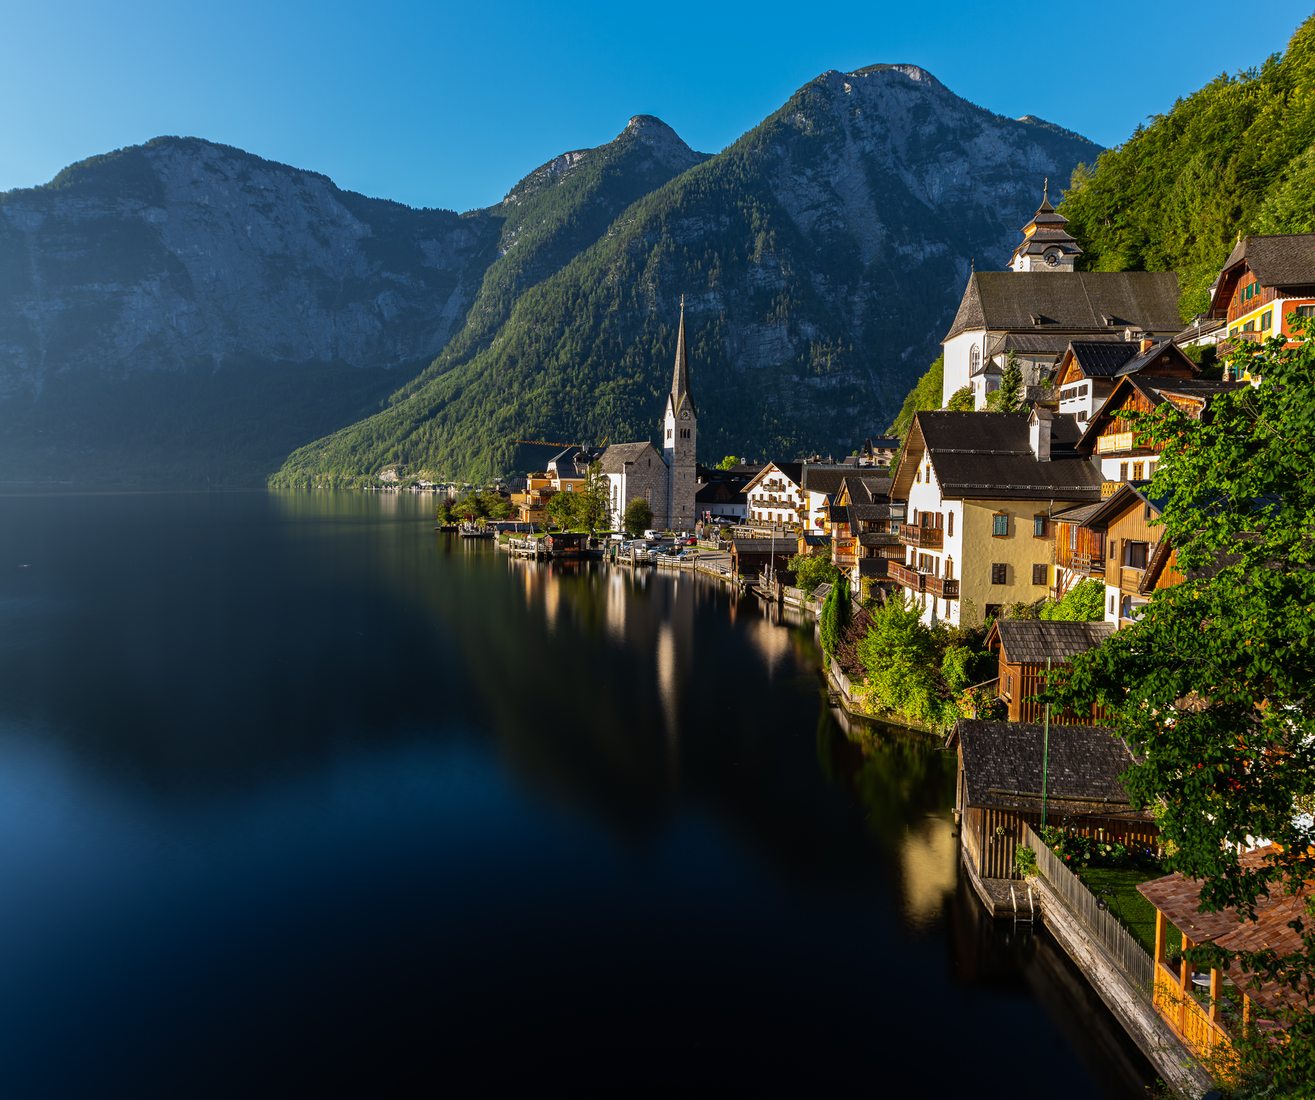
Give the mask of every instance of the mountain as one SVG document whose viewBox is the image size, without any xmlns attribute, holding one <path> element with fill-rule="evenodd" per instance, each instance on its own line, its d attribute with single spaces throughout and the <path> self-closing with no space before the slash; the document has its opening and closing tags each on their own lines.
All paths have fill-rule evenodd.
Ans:
<svg viewBox="0 0 1315 1100">
<path fill-rule="evenodd" d="M 1086 251 L 1081 263 L 1091 270 L 1175 270 L 1183 289 L 1182 308 L 1185 319 L 1206 308 L 1208 289 L 1240 233 L 1294 233 L 1315 231 L 1315 16 L 1311 16 L 1296 30 L 1285 53 L 1272 57 L 1257 70 L 1217 78 L 1138 130 L 1125 144 L 1103 153 L 1092 167 L 1078 170 L 1060 208 Z"/>
<path fill-rule="evenodd" d="M 913 65 L 820 75 L 766 121 L 714 158 L 693 151 L 659 119 L 637 115 L 610 144 L 560 155 L 527 176 L 497 205 L 465 214 L 411 208 L 342 191 L 326 178 L 194 138 L 163 138 L 73 165 L 45 186 L 0 194 L 0 480 L 67 480 L 121 484 L 258 484 L 287 457 L 276 484 L 349 483 L 393 463 L 452 477 L 500 473 L 531 462 L 514 438 L 646 438 L 653 430 L 668 378 L 679 294 L 687 294 L 690 346 L 707 455 L 845 448 L 887 421 L 948 323 L 970 263 L 1001 264 L 1035 204 L 1042 176 L 1063 177 L 1100 150 L 1080 137 L 1039 119 L 1008 120 L 967 103 Z"/>
<path fill-rule="evenodd" d="M 974 257 L 988 267 L 1003 263 L 1038 201 L 1043 177 L 1064 178 L 1100 151 L 1089 142 L 1040 119 L 1010 120 L 971 105 L 915 65 L 879 65 L 852 73 L 826 72 L 799 91 L 781 109 L 722 153 L 696 164 L 626 209 L 597 241 L 555 273 L 518 294 L 500 327 L 469 341 L 465 332 L 382 411 L 294 453 L 273 481 L 285 485 L 346 483 L 392 464 L 438 476 L 480 477 L 526 466 L 533 459 L 513 444 L 518 437 L 599 440 L 650 437 L 668 384 L 680 294 L 686 294 L 689 347 L 705 460 L 727 453 L 777 455 L 848 447 L 889 422 L 909 386 L 936 352 Z"/>
</svg>

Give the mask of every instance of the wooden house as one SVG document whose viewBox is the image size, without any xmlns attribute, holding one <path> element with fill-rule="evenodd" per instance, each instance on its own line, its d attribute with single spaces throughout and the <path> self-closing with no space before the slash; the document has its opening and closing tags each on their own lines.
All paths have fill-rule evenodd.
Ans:
<svg viewBox="0 0 1315 1100">
<path fill-rule="evenodd" d="M 1293 319 L 1315 319 L 1315 233 L 1247 237 L 1239 240 L 1222 269 L 1212 295 L 1209 317 L 1225 322 L 1230 340 L 1262 340 L 1279 334 L 1291 342 Z"/>
<path fill-rule="evenodd" d="M 1033 722 L 1042 720 L 1044 707 L 1033 699 L 1044 687 L 1048 661 L 1055 667 L 1097 646 L 1113 635 L 1115 627 L 1107 622 L 1083 622 L 998 619 L 992 626 L 986 638 L 986 647 L 998 655 L 998 695 L 1007 708 L 1008 720 L 1012 722 Z M 1095 713 L 1083 716 L 1054 712 L 1051 717 L 1052 723 L 1069 724 L 1101 718 Z"/>
<path fill-rule="evenodd" d="M 1209 943 L 1231 952 L 1252 952 L 1271 948 L 1281 955 L 1305 952 L 1302 936 L 1290 926 L 1295 919 L 1309 919 L 1304 910 L 1314 890 L 1309 886 L 1292 896 L 1276 889 L 1257 899 L 1255 919 L 1246 919 L 1231 909 L 1201 912 L 1202 882 L 1177 873 L 1140 884 L 1137 888 L 1156 910 L 1153 999 L 1156 1010 L 1199 1058 L 1227 1064 L 1236 1041 L 1248 1033 L 1281 1032 L 1281 1020 L 1293 1011 L 1311 1011 L 1306 992 L 1235 969 L 1197 972 L 1180 954 L 1171 964 L 1168 954 L 1171 929 L 1179 931 L 1182 950 Z M 1267 846 L 1242 853 L 1238 860 L 1247 870 L 1258 870 L 1274 850 Z"/>
<path fill-rule="evenodd" d="M 1052 518 L 1055 535 L 1055 563 L 1053 595 L 1056 600 L 1063 598 L 1075 584 L 1087 579 L 1105 579 L 1105 528 L 1088 526 L 1087 521 L 1101 506 L 1102 502 L 1077 506 L 1056 514 Z"/>
<path fill-rule="evenodd" d="M 1176 552 L 1156 524 L 1163 502 L 1151 499 L 1146 493 L 1144 484 L 1125 483 L 1086 518 L 1084 526 L 1102 531 L 1105 553 L 1103 578 L 1106 590 L 1105 621 L 1117 627 L 1127 625 L 1136 619 L 1155 591 L 1179 584 L 1185 578 L 1177 566 Z"/>
<path fill-rule="evenodd" d="M 588 544 L 588 536 L 578 532 L 557 532 L 545 536 L 544 543 L 546 549 L 553 558 L 570 558 L 583 556 Z"/>
<path fill-rule="evenodd" d="M 1157 342 L 1148 336 L 1138 341 L 1124 340 L 1072 341 L 1059 361 L 1055 382 L 1059 395 L 1058 412 L 1074 416 L 1079 424 L 1085 424 L 1109 396 L 1120 378 L 1136 374 L 1166 378 L 1183 379 L 1196 377 L 1200 370 L 1171 339 Z"/>
<path fill-rule="evenodd" d="M 981 893 L 980 879 L 1017 879 L 1013 858 L 1024 821 L 1035 829 L 1041 822 L 1043 810 L 1043 759 L 1046 764 L 1044 808 L 1047 823 L 1140 846 L 1158 844 L 1158 830 L 1148 812 L 1134 809 L 1120 778 L 1134 763 L 1126 746 L 1109 728 L 1087 725 L 1051 726 L 1047 739 L 1042 724 L 963 720 L 957 722 L 947 742 L 957 749 L 958 767 L 955 810 L 965 864 Z"/>
</svg>

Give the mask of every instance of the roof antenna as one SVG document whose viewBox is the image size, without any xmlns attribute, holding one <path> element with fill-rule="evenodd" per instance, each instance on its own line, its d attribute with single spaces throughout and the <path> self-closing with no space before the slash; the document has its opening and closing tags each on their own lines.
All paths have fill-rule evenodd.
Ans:
<svg viewBox="0 0 1315 1100">
<path fill-rule="evenodd" d="M 970 257 L 970 272 L 975 272 L 975 257 Z"/>
<path fill-rule="evenodd" d="M 1048 202 L 1048 177 L 1045 177 L 1043 183 L 1043 203 Z"/>
</svg>

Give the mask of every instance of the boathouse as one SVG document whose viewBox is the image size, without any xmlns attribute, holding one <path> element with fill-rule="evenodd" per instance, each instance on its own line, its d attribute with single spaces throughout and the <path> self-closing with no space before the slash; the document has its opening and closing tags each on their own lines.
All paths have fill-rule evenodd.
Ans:
<svg viewBox="0 0 1315 1100">
<path fill-rule="evenodd" d="M 1101 644 L 1115 632 L 1113 624 L 1101 622 L 1044 621 L 1037 620 L 996 620 L 987 636 L 986 647 L 998 655 L 998 697 L 1006 705 L 1008 720 L 1012 722 L 1033 722 L 1042 719 L 1044 707 L 1034 699 L 1044 688 L 1048 659 L 1053 668 Z M 1052 715 L 1052 723 L 1071 724 L 1100 717 L 1095 712 L 1081 717 L 1056 711 Z"/>
</svg>

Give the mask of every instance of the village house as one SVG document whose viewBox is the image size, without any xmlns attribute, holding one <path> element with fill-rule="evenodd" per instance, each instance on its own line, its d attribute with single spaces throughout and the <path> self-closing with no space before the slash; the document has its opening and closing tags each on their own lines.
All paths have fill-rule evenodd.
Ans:
<svg viewBox="0 0 1315 1100">
<path fill-rule="evenodd" d="M 898 522 L 904 515 L 903 507 L 892 504 L 889 494 L 892 482 L 889 477 L 858 476 L 852 473 L 844 478 L 828 509 L 828 524 L 831 534 L 832 562 L 843 572 L 848 573 L 853 591 L 859 591 L 863 577 L 882 582 L 888 578 L 887 564 L 890 559 L 903 561 L 904 549 L 898 538 Z"/>
<path fill-rule="evenodd" d="M 556 491 L 552 475 L 547 470 L 528 474 L 525 480 L 525 487 L 510 494 L 516 520 L 521 523 L 539 524 L 546 520 L 546 503 Z"/>
<path fill-rule="evenodd" d="M 955 809 L 964 861 L 971 882 L 991 910 L 995 908 L 983 880 L 1018 879 L 1013 856 L 1022 836 L 1022 823 L 1038 828 L 1045 813 L 1046 823 L 1143 847 L 1156 844 L 1159 832 L 1148 811 L 1134 809 L 1121 777 L 1132 767 L 1133 759 L 1125 744 L 1106 727 L 1076 724 L 1057 727 L 1048 733 L 1041 723 L 996 722 L 964 719 L 957 722 L 946 744 L 956 749 L 958 759 Z"/>
<path fill-rule="evenodd" d="M 1191 416 L 1199 418 L 1213 396 L 1243 387 L 1244 383 L 1193 378 L 1164 378 L 1143 374 L 1125 376 L 1119 379 L 1109 396 L 1086 425 L 1076 447 L 1080 454 L 1094 458 L 1099 463 L 1108 496 L 1123 482 L 1148 480 L 1152 477 L 1158 457 L 1158 449 L 1136 435 L 1120 414 L 1149 412 L 1167 402 Z"/>
<path fill-rule="evenodd" d="M 1209 317 L 1226 324 L 1229 338 L 1260 341 L 1276 334 L 1291 339 L 1293 319 L 1315 319 L 1315 233 L 1241 237 L 1224 265 L 1212 291 Z"/>
<path fill-rule="evenodd" d="M 1073 450 L 1078 428 L 1073 420 L 1040 407 L 1029 413 L 920 412 L 914 418 L 891 490 L 892 500 L 906 504 L 907 519 L 898 532 L 908 556 L 904 562 L 889 562 L 889 575 L 921 609 L 924 622 L 976 626 L 1011 603 L 1036 601 L 1048 595 L 1053 551 L 1052 515 L 1068 506 L 1100 500 L 1101 473 Z"/>
<path fill-rule="evenodd" d="M 1120 628 L 1134 622 L 1155 591 L 1174 586 L 1184 579 L 1177 566 L 1176 552 L 1156 523 L 1163 505 L 1147 496 L 1145 483 L 1125 483 L 1087 518 L 1086 525 L 1103 530 L 1106 554 L 1104 563 L 1105 605 L 1105 622 Z"/>
<path fill-rule="evenodd" d="M 730 546 L 731 570 L 736 576 L 753 578 L 764 572 L 784 572 L 788 570 L 790 560 L 798 550 L 798 536 L 783 536 L 779 538 L 733 538 Z"/>
<path fill-rule="evenodd" d="M 1014 252 L 1008 272 L 972 272 L 953 322 L 942 342 L 944 351 L 942 406 L 963 387 L 971 387 L 975 409 L 985 408 L 987 395 L 997 388 L 1006 358 L 1013 353 L 1028 386 L 1043 385 L 1072 341 L 1123 341 L 1130 337 L 1172 338 L 1181 330 L 1178 277 L 1171 272 L 1077 272 L 1073 265 L 1081 249 L 1066 228 L 1067 221 L 1045 198 L 1023 233 L 1023 239 Z"/>
<path fill-rule="evenodd" d="M 718 476 L 719 472 L 713 472 L 711 476 L 706 476 L 700 467 L 700 484 L 695 498 L 697 521 L 706 525 L 723 526 L 733 526 L 745 523 L 748 515 L 747 496 L 743 487 L 748 479 Z"/>
<path fill-rule="evenodd" d="M 1148 337 L 1138 341 L 1072 341 L 1061 358 L 1057 369 L 1055 383 L 1059 398 L 1058 412 L 1076 417 L 1078 424 L 1085 424 L 1110 395 L 1120 378 L 1133 374 L 1177 379 L 1194 378 L 1200 370 L 1171 339 L 1157 342 Z"/>
<path fill-rule="evenodd" d="M 868 437 L 859 448 L 857 454 L 857 462 L 860 467 L 869 468 L 888 469 L 899 451 L 902 441 L 897 437 Z"/>
<path fill-rule="evenodd" d="M 1042 720 L 1045 708 L 1034 698 L 1044 687 L 1048 668 L 1058 667 L 1078 655 L 1098 646 L 1114 633 L 1114 626 L 1104 622 L 1088 622 L 996 619 L 987 635 L 986 647 L 998 656 L 998 697 L 1006 706 L 1008 720 L 1012 722 L 1033 722 Z M 1056 725 L 1099 720 L 1101 715 L 1095 713 L 1079 716 L 1055 711 L 1050 717 Z"/>
<path fill-rule="evenodd" d="M 829 517 L 828 508 L 844 477 L 856 474 L 858 467 L 855 461 L 841 464 L 808 460 L 799 462 L 766 463 L 745 487 L 749 525 L 762 528 L 784 529 L 800 526 L 811 532 L 825 532 Z"/>
</svg>

